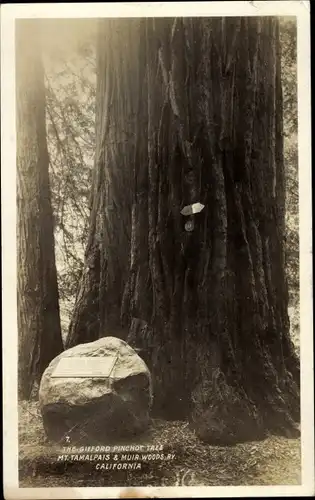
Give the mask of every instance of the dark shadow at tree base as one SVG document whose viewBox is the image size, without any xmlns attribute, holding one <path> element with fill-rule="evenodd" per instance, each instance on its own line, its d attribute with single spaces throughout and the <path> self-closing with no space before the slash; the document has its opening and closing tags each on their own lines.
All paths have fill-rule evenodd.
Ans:
<svg viewBox="0 0 315 500">
<path fill-rule="evenodd" d="M 214 446 L 231 446 L 241 443 L 264 440 L 270 435 L 282 436 L 288 438 L 295 439 L 300 436 L 299 423 L 299 397 L 293 394 L 282 395 L 279 401 L 275 398 L 266 403 L 260 403 L 258 397 L 255 403 L 247 397 L 244 390 L 242 396 L 232 387 L 225 385 L 220 393 L 216 393 L 214 387 L 205 389 L 204 381 L 199 389 L 199 400 L 198 396 L 198 390 L 192 391 L 193 396 L 189 397 L 189 391 L 184 386 L 178 391 L 172 391 L 168 394 L 157 389 L 155 395 L 152 411 L 153 418 L 160 418 L 168 420 L 188 421 L 198 438 L 202 441 Z M 283 407 L 278 403 L 283 400 Z"/>
</svg>

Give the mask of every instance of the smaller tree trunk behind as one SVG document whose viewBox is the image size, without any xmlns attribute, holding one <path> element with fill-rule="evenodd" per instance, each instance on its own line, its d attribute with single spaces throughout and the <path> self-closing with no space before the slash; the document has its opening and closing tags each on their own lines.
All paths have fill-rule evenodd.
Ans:
<svg viewBox="0 0 315 500">
<path fill-rule="evenodd" d="M 96 148 L 94 172 L 91 195 L 90 225 L 84 267 L 65 346 L 69 348 L 80 343 L 89 342 L 106 335 L 112 335 L 123 338 L 127 336 L 128 331 L 120 321 L 122 298 L 129 272 L 129 263 L 131 228 L 131 217 L 135 177 L 134 164 L 137 153 L 135 149 L 138 112 L 137 94 L 139 74 L 134 62 L 138 56 L 139 40 L 133 36 L 133 31 L 129 29 L 129 25 L 138 27 L 139 19 L 125 20 L 102 19 L 99 23 L 99 31 L 97 57 L 96 128 Z"/>
<path fill-rule="evenodd" d="M 46 138 L 44 76 L 42 63 L 39 52 L 38 21 L 24 20 L 16 22 L 16 91 L 17 113 L 17 241 L 18 307 L 19 357 L 19 399 L 29 399 L 35 382 L 40 380 L 41 375 L 51 360 L 63 350 L 61 333 L 54 245 L 53 222 L 48 171 L 49 161 Z"/>
</svg>

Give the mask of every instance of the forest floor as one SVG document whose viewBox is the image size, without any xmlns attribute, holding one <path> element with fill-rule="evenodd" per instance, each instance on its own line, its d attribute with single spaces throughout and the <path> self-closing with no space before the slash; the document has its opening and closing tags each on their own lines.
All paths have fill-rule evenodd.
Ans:
<svg viewBox="0 0 315 500">
<path fill-rule="evenodd" d="M 185 422 L 170 422 L 159 420 L 153 420 L 149 431 L 138 440 L 136 444 L 163 446 L 163 452 L 176 455 L 171 462 L 156 461 L 143 463 L 141 470 L 132 470 L 100 471 L 95 469 L 95 464 L 88 462 L 57 462 L 58 455 L 64 453 L 61 446 L 53 445 L 46 439 L 37 402 L 25 402 L 20 405 L 19 426 L 19 469 L 20 487 L 60 487 L 145 486 L 173 486 L 180 485 L 191 486 L 284 485 L 298 485 L 301 481 L 300 439 L 289 439 L 284 437 L 270 436 L 264 440 L 238 444 L 234 446 L 212 446 L 201 442 Z"/>
</svg>

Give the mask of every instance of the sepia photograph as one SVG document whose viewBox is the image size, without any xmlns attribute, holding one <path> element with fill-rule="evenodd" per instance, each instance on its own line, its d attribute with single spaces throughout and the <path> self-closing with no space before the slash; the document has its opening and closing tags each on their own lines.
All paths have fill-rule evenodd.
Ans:
<svg viewBox="0 0 315 500">
<path fill-rule="evenodd" d="M 4 437 L 10 450 L 5 475 L 6 498 L 97 498 L 113 497 L 212 496 L 217 488 L 248 487 L 242 496 L 277 495 L 293 496 L 314 491 L 314 460 L 312 398 L 312 293 L 311 198 L 309 54 L 309 23 L 309 2 L 233 2 L 234 8 L 224 12 L 224 2 L 197 2 L 201 11 L 178 4 L 133 4 L 113 4 L 106 15 L 83 3 L 58 13 L 59 6 L 31 5 L 6 11 L 2 24 L 7 51 L 2 47 L 2 127 L 8 128 L 1 139 L 8 156 L 2 156 L 3 270 Z M 270 4 L 295 5 L 272 10 Z"/>
</svg>

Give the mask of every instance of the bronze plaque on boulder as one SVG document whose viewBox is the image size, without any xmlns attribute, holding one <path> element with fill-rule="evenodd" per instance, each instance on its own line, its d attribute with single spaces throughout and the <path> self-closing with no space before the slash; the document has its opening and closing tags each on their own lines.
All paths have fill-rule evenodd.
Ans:
<svg viewBox="0 0 315 500">
<path fill-rule="evenodd" d="M 105 357 L 67 357 L 61 358 L 59 362 L 51 376 L 54 378 L 105 378 L 109 377 L 117 359 L 117 356 L 109 356 Z"/>
</svg>

